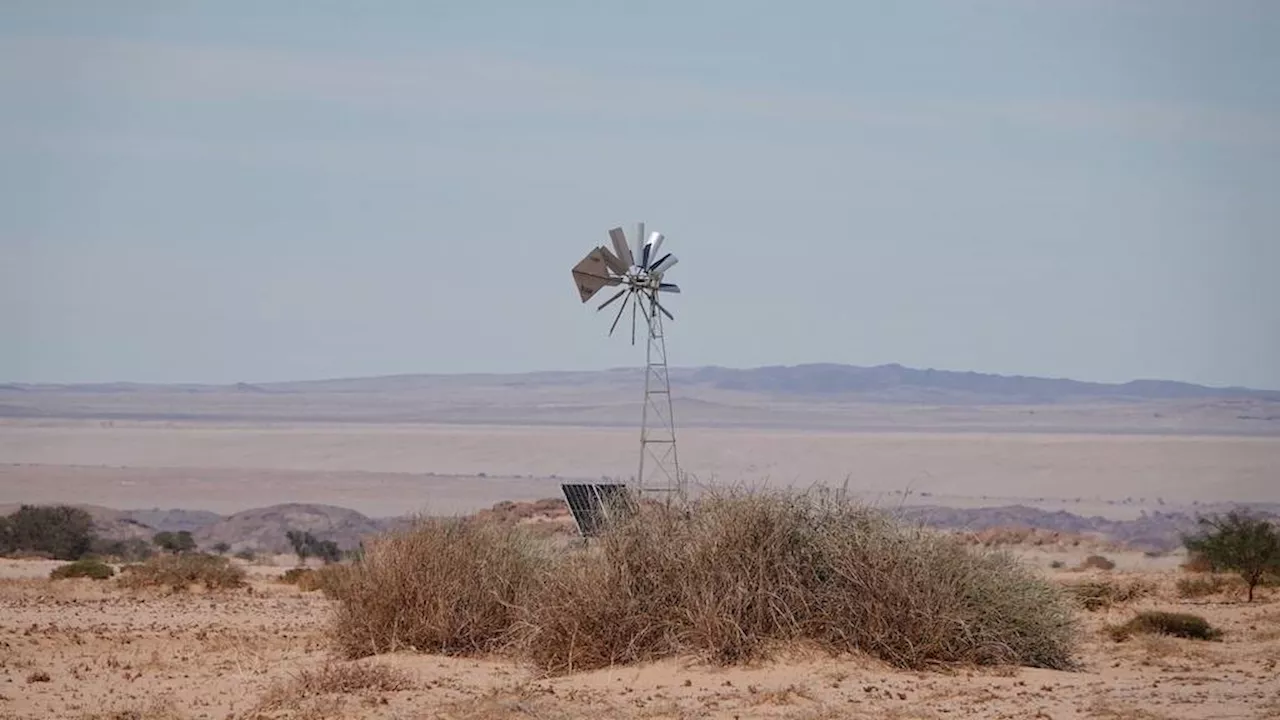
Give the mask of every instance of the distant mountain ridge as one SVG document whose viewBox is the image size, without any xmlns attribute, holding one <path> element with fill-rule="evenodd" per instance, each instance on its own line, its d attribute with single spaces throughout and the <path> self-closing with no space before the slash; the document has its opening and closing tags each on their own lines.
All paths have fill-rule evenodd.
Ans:
<svg viewBox="0 0 1280 720">
<path fill-rule="evenodd" d="M 744 369 L 715 366 L 670 368 L 672 385 L 795 396 L 864 396 L 875 400 L 922 401 L 952 397 L 973 401 L 1045 403 L 1092 399 L 1129 400 L 1162 400 L 1231 399 L 1280 402 L 1280 390 L 1264 390 L 1239 387 L 1213 387 L 1178 381 L 1140 379 L 1122 383 L 1102 383 L 1060 378 L 912 368 L 897 364 L 862 366 L 829 363 L 765 366 Z M 11 383 L 0 385 L 0 393 L 61 392 L 100 394 L 176 392 L 192 394 L 223 393 L 268 395 L 307 392 L 401 392 L 430 389 L 443 384 L 465 383 L 476 386 L 518 386 L 528 388 L 572 385 L 641 375 L 638 367 L 592 371 L 554 371 L 501 374 L 416 374 L 259 383 L 209 384 L 155 384 L 124 382 L 70 384 L 33 384 Z"/>
<path fill-rule="evenodd" d="M 689 378 L 695 382 L 710 383 L 718 388 L 803 395 L 859 394 L 878 393 L 903 389 L 969 394 L 995 398 L 1013 398 L 1036 402 L 1050 402 L 1063 399 L 1096 398 L 1155 400 L 1217 399 L 1228 398 L 1280 401 L 1280 392 L 1237 387 L 1210 387 L 1185 382 L 1141 379 L 1122 383 L 1098 383 L 1070 379 L 912 368 L 894 364 L 866 367 L 836 364 L 808 364 L 791 366 L 768 366 L 750 369 L 707 367 L 694 370 Z"/>
</svg>

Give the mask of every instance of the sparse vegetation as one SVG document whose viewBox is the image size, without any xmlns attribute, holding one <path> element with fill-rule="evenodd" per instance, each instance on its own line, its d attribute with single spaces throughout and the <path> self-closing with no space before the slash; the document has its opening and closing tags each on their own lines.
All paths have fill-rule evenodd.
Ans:
<svg viewBox="0 0 1280 720">
<path fill-rule="evenodd" d="M 1112 571 L 1115 567 L 1115 562 L 1103 556 L 1099 555 L 1090 555 L 1083 560 L 1078 569 L 1083 570 L 1095 569 L 1105 571 Z"/>
<path fill-rule="evenodd" d="M 247 549 L 243 549 L 234 553 L 234 557 L 246 562 L 255 562 L 257 558 L 257 554 L 253 550 Z"/>
<path fill-rule="evenodd" d="M 85 558 L 61 566 L 51 571 L 49 578 L 55 580 L 77 578 L 88 578 L 96 580 L 105 580 L 115 576 L 115 568 L 97 559 Z"/>
<path fill-rule="evenodd" d="M 416 686 L 407 674 L 396 668 L 380 664 L 326 662 L 318 668 L 302 670 L 284 682 L 278 682 L 270 686 L 259 699 L 255 710 L 262 712 L 271 712 L 287 709 L 301 702 L 329 695 L 341 695 L 374 692 L 394 692 L 412 689 Z"/>
<path fill-rule="evenodd" d="M 155 554 L 152 544 L 141 538 L 131 538 L 115 540 L 108 540 L 99 538 L 94 543 L 90 551 L 92 555 L 115 560 L 121 562 L 138 562 L 147 559 Z"/>
<path fill-rule="evenodd" d="M 245 586 L 245 573 L 243 569 L 230 563 L 226 557 L 197 553 L 188 553 L 177 555 L 162 555 L 154 557 L 142 563 L 125 566 L 118 581 L 123 587 L 135 589 L 142 588 L 167 587 L 175 591 L 184 591 L 197 583 L 209 589 L 232 589 Z"/>
<path fill-rule="evenodd" d="M 326 565 L 341 560 L 343 554 L 337 543 L 331 540 L 318 540 L 310 532 L 290 530 L 286 532 L 286 536 L 299 560 L 300 564 L 304 563 L 308 557 L 319 557 Z"/>
<path fill-rule="evenodd" d="M 1252 603 L 1256 588 L 1269 573 L 1280 573 L 1280 534 L 1272 523 L 1262 519 L 1254 518 L 1242 512 L 1233 511 L 1222 517 L 1200 519 L 1201 530 L 1200 534 L 1183 537 L 1184 544 L 1189 552 L 1207 559 L 1214 567 L 1237 572 L 1247 587 L 1247 600 Z"/>
<path fill-rule="evenodd" d="M 230 550 L 230 544 L 223 542 L 217 542 L 211 546 L 211 550 L 218 555 L 226 555 Z"/>
<path fill-rule="evenodd" d="M 79 559 L 91 550 L 96 538 L 92 516 L 85 509 L 64 505 L 41 506 L 23 505 L 0 523 L 0 554 L 23 553 L 45 554 L 54 559 L 71 561 Z"/>
<path fill-rule="evenodd" d="M 1231 578 L 1215 575 L 1200 575 L 1180 578 L 1176 581 L 1175 586 L 1178 596 L 1183 598 L 1190 599 L 1200 598 L 1220 594 L 1232 587 L 1242 585 L 1237 579 L 1234 583 Z"/>
<path fill-rule="evenodd" d="M 1189 639 L 1210 641 L 1220 639 L 1222 635 L 1221 631 L 1213 627 L 1202 617 L 1194 614 L 1159 611 L 1144 611 L 1122 625 L 1109 627 L 1108 632 L 1115 641 L 1122 641 L 1136 634 L 1147 634 L 1164 635 Z"/>
<path fill-rule="evenodd" d="M 426 520 L 410 531 L 381 538 L 369 546 L 363 563 L 344 568 L 334 634 L 350 658 L 412 646 L 430 652 L 471 653 L 502 649 L 521 655 L 548 671 L 559 672 L 692 654 L 720 663 L 744 662 L 764 656 L 776 644 L 799 640 L 836 653 L 861 649 L 902 667 L 923 667 L 937 662 L 1012 663 L 1055 668 L 1070 667 L 1076 619 L 1063 593 L 1005 552 L 971 549 L 956 539 L 894 522 L 887 516 L 828 496 L 761 493 L 702 498 L 687 512 L 651 506 L 609 530 L 594 549 L 554 558 L 540 554 L 523 531 L 460 520 Z"/>
<path fill-rule="evenodd" d="M 1085 610 L 1095 611 L 1130 602 L 1146 597 L 1154 593 L 1156 587 L 1148 581 L 1136 579 L 1126 581 L 1108 580 L 1065 584 L 1066 591 L 1077 600 Z"/>
</svg>

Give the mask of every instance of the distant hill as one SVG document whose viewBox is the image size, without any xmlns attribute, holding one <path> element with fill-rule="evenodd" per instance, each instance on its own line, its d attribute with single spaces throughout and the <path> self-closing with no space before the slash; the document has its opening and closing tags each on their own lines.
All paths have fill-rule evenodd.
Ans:
<svg viewBox="0 0 1280 720">
<path fill-rule="evenodd" d="M 953 396 L 971 401 L 1046 403 L 1078 399 L 1180 400 L 1203 399 L 1245 399 L 1280 402 L 1280 390 L 1263 390 L 1238 387 L 1213 387 L 1175 381 L 1140 379 L 1122 383 L 1098 383 L 1069 379 L 916 368 L 895 364 L 867 367 L 841 364 L 819 363 L 742 369 L 714 366 L 670 369 L 672 383 L 687 388 L 699 387 L 796 396 L 836 396 L 863 395 L 882 400 L 932 399 Z M 175 393 L 194 395 L 217 393 L 253 394 L 344 393 L 409 393 L 440 388 L 499 387 L 531 389 L 616 383 L 643 374 L 640 369 L 624 368 L 598 371 L 569 371 L 504 374 L 419 374 L 251 384 L 242 382 L 230 385 L 111 383 L 79 384 L 0 384 L 0 398 L 6 393 L 164 394 Z"/>
<path fill-rule="evenodd" d="M 1192 399 L 1231 398 L 1280 401 L 1280 392 L 1233 387 L 1218 388 L 1164 380 L 1136 380 L 1120 384 L 1095 383 L 1074 380 L 909 368 L 896 364 L 867 367 L 833 364 L 808 364 L 740 369 L 708 367 L 683 372 L 683 379 L 694 384 L 708 384 L 718 388 L 789 395 L 874 395 L 891 400 L 896 392 L 902 399 L 922 399 L 928 396 L 963 395 L 975 400 L 1047 403 L 1077 399 L 1181 400 Z"/>
<path fill-rule="evenodd" d="M 354 510 L 326 505 L 294 503 L 277 505 L 240 512 L 194 530 L 193 535 L 199 546 L 206 547 L 223 541 L 235 549 L 245 548 L 279 553 L 292 551 L 286 535 L 289 530 L 310 532 L 317 540 L 332 540 L 344 549 L 357 547 L 363 538 L 381 532 L 385 526 L 384 522 L 374 520 Z"/>
</svg>

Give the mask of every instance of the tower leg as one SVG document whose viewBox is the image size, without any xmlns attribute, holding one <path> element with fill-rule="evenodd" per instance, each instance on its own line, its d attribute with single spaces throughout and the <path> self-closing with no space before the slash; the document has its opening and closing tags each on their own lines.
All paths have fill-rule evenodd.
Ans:
<svg viewBox="0 0 1280 720">
<path fill-rule="evenodd" d="M 668 502 L 682 500 L 684 496 L 684 481 L 679 469 L 673 409 L 661 312 L 656 307 L 656 292 L 637 298 L 648 325 L 644 398 L 641 429 L 641 447 L 639 471 L 636 484 L 639 497 L 658 495 Z"/>
</svg>

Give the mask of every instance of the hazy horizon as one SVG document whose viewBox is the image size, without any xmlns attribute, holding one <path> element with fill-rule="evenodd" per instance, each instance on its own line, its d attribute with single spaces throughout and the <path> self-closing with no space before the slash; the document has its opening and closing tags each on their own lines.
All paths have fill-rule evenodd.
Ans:
<svg viewBox="0 0 1280 720">
<path fill-rule="evenodd" d="M 641 372 L 644 368 L 642 364 L 577 369 L 545 368 L 528 370 L 459 372 L 420 372 L 276 378 L 243 379 L 219 382 L 185 381 L 143 381 L 124 379 L 73 382 L 55 381 L 17 381 L 0 378 L 0 385 L 59 386 L 83 386 L 116 384 L 170 386 L 199 385 L 231 387 L 238 384 L 259 385 L 427 376 L 461 377 L 468 376 L 514 376 L 544 373 L 579 373 L 630 371 Z M 995 373 L 969 368 L 914 367 L 892 362 L 871 366 L 816 361 L 786 364 L 769 364 L 749 367 L 720 364 L 692 365 L 671 365 L 672 370 L 694 370 L 706 368 L 718 368 L 734 370 L 752 370 L 765 368 L 821 366 L 855 367 L 865 369 L 896 366 L 912 370 L 978 374 L 1005 377 L 1023 377 L 1032 379 L 1118 385 L 1134 382 L 1156 382 L 1185 383 L 1215 389 L 1226 389 L 1266 392 L 1280 392 L 1280 387 L 1273 388 L 1237 385 L 1191 383 L 1170 378 L 1131 378 L 1115 381 L 1097 381 L 1079 378 L 1044 376 L 1019 373 Z"/>
<path fill-rule="evenodd" d="M 1269 3 L 1124 2 L 814 2 L 782 9 L 760 3 L 539 5 L 381 2 L 356 9 L 331 3 L 169 3 L 129 0 L 109 4 L 8 2 L 0 13 L 0 382 L 266 382 L 425 373 L 587 370 L 640 365 L 645 348 L 605 334 L 612 319 L 579 302 L 568 270 L 614 226 L 646 221 L 682 260 L 669 277 L 685 290 L 671 301 L 670 362 L 677 366 L 751 367 L 825 362 L 866 366 L 887 364 L 1113 383 L 1152 378 L 1219 387 L 1280 388 L 1280 82 L 1280 5 Z"/>
</svg>

